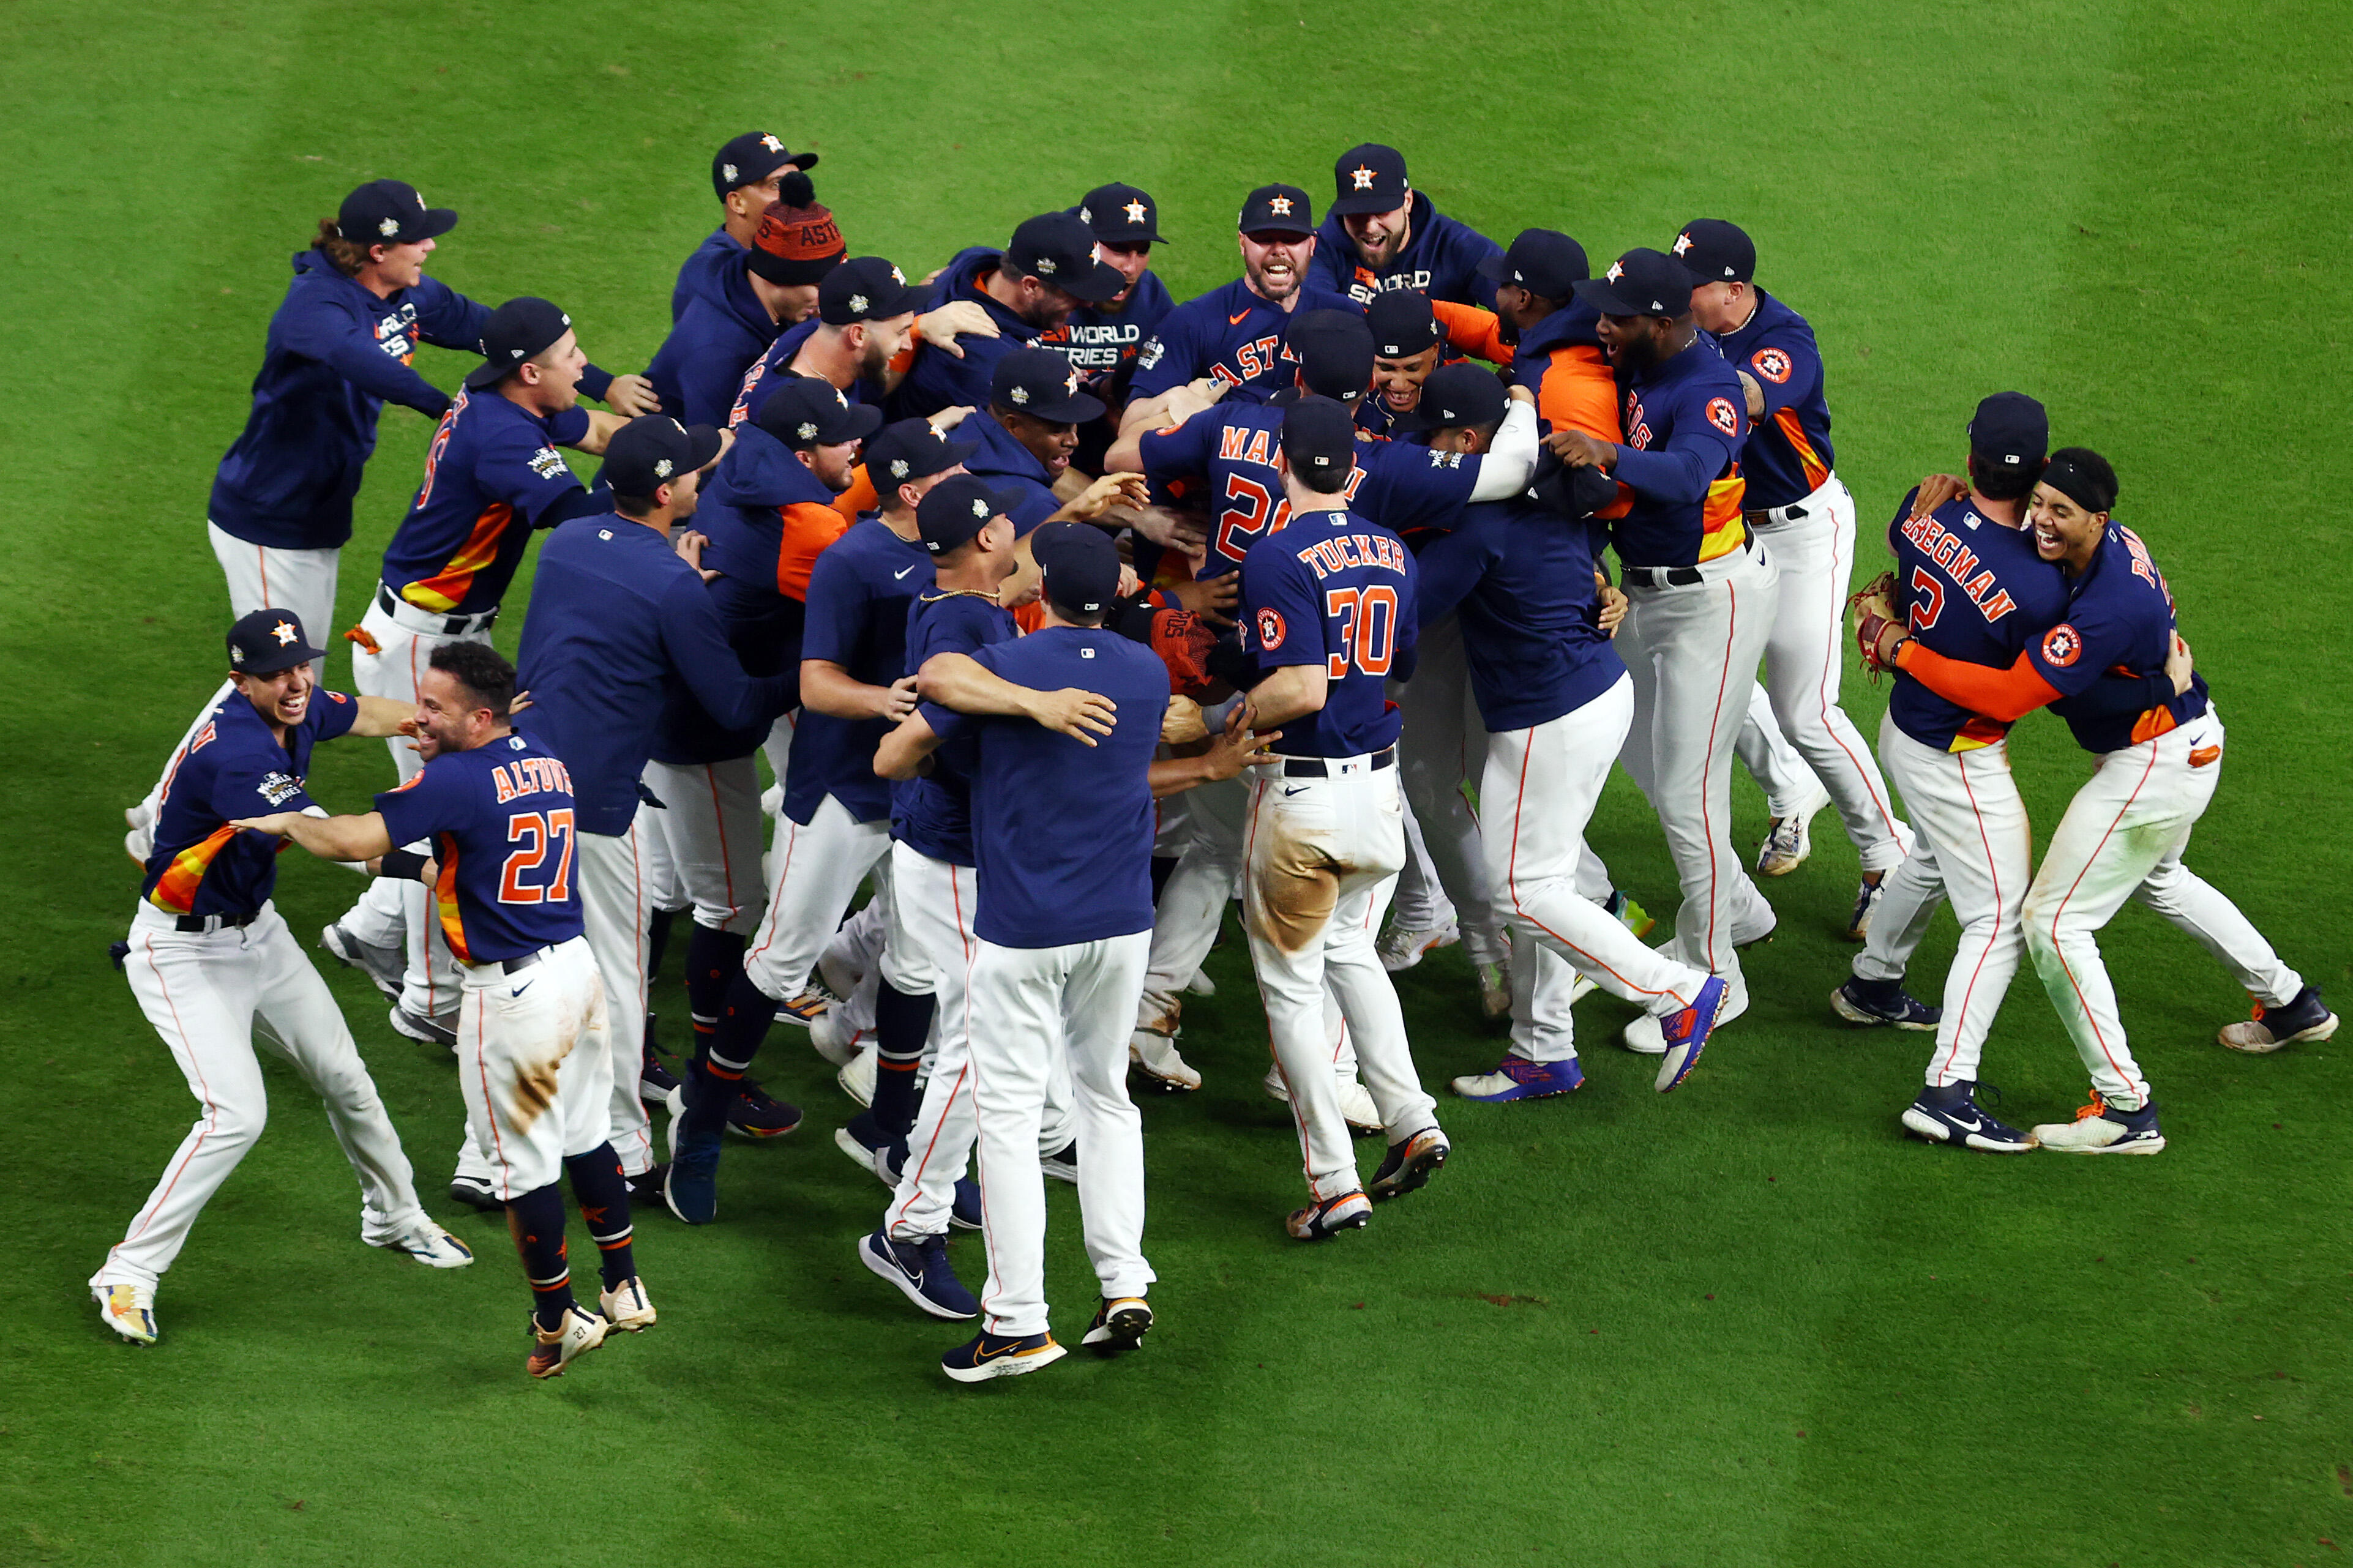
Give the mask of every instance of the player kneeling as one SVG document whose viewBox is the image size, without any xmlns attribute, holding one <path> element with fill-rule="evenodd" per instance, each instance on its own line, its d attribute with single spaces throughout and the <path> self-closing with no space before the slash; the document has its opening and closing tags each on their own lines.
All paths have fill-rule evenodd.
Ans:
<svg viewBox="0 0 2353 1568">
<path fill-rule="evenodd" d="M 372 814 L 321 818 L 289 812 L 235 825 L 289 838 L 325 858 L 381 859 L 383 875 L 429 875 L 443 931 L 463 973 L 458 1041 L 462 1091 L 474 1140 L 491 1157 L 493 1191 L 502 1199 L 533 1293 L 535 1346 L 526 1364 L 533 1377 L 559 1376 L 574 1357 L 598 1347 L 610 1331 L 649 1328 L 656 1317 L 634 1268 L 628 1188 L 608 1135 L 612 1089 L 605 990 L 586 938 L 574 878 L 575 812 L 570 776 L 561 762 L 509 728 L 515 670 L 487 645 L 450 642 L 433 650 L 412 724 L 427 765 L 403 786 L 378 795 Z M 601 1315 L 576 1304 L 570 1285 L 559 1177 L 567 1173 L 602 1258 Z M 396 844 L 430 841 L 432 859 L 393 852 Z"/>
</svg>

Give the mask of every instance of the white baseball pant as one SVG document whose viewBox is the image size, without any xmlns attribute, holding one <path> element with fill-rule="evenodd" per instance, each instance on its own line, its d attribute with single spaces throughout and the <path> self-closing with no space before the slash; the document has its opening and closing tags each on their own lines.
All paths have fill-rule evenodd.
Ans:
<svg viewBox="0 0 2353 1568">
<path fill-rule="evenodd" d="M 1912 851 L 1888 878 L 1863 950 L 1852 963 L 1854 974 L 1871 980 L 1901 980 L 1939 900 L 1949 898 L 1961 931 L 1942 997 L 1943 1014 L 1925 1081 L 1933 1088 L 1978 1079 L 1984 1042 L 2023 953 L 2020 919 L 2031 873 L 2031 839 L 2027 811 L 2011 773 L 2006 742 L 1959 752 L 1937 751 L 1906 736 L 1892 719 L 1883 722 L 1879 754 L 1902 793 L 1911 820 Z"/>
<path fill-rule="evenodd" d="M 626 1175 L 638 1176 L 657 1163 L 650 1121 L 639 1091 L 648 985 L 648 936 L 651 908 L 642 847 L 646 810 L 640 809 L 624 835 L 611 836 L 583 832 L 576 834 L 575 878 L 586 939 L 603 982 L 610 1070 L 608 1136 Z"/>
<path fill-rule="evenodd" d="M 339 922 L 354 937 L 374 946 L 398 948 L 409 955 L 399 1006 L 416 1016 L 450 1021 L 459 1005 L 460 973 L 432 910 L 429 889 L 414 879 L 376 879 L 372 880 Z M 360 626 L 375 645 L 374 652 L 364 641 L 353 644 L 353 682 L 360 694 L 414 705 L 432 653 L 446 642 L 490 643 L 495 612 L 471 616 L 467 628 L 454 635 L 446 630 L 448 619 L 406 605 L 387 613 L 379 597 L 372 599 Z M 423 762 L 409 737 L 393 736 L 386 741 L 397 775 L 404 784 L 422 769 Z M 419 842 L 403 847 L 429 854 L 430 845 Z"/>
<path fill-rule="evenodd" d="M 1677 868 L 1683 897 L 1669 955 L 1726 979 L 1725 1017 L 1736 1016 L 1748 1004 L 1736 946 L 1769 933 L 1776 918 L 1730 844 L 1730 771 L 1749 688 L 1771 626 L 1778 575 L 1762 549 L 1736 549 L 1696 568 L 1703 581 L 1686 586 L 1654 586 L 1628 574 L 1629 610 L 1615 642 L 1633 680 L 1634 716 L 1620 759 L 1656 811 Z"/>
<path fill-rule="evenodd" d="M 1287 775 L 1281 762 L 1253 767 L 1245 846 L 1244 920 L 1276 1059 L 1290 1096 L 1310 1192 L 1319 1201 L 1361 1188 L 1350 1132 L 1339 1105 L 1335 1044 L 1326 1025 L 1325 987 L 1338 1002 L 1362 1078 L 1392 1142 L 1435 1126 L 1434 1101 L 1419 1082 L 1393 984 L 1378 961 L 1375 943 L 1397 871 L 1403 862 L 1402 797 L 1392 768 L 1373 769 L 1370 757 L 1324 759 L 1324 777 Z"/>
<path fill-rule="evenodd" d="M 1905 858 L 1909 829 L 1897 815 L 1877 762 L 1840 703 L 1845 604 L 1853 566 L 1856 537 L 1855 502 L 1844 484 L 1833 474 L 1799 503 L 1767 513 L 1755 529 L 1780 574 L 1777 602 L 1765 654 L 1765 687 L 1781 731 L 1831 796 L 1866 875 L 1891 869 Z"/>
<path fill-rule="evenodd" d="M 2181 865 L 2182 852 L 2219 784 L 2226 734 L 2217 713 L 2210 711 L 2158 738 L 2101 755 L 2053 834 L 2025 901 L 2025 941 L 2050 997 L 2102 1098 L 2120 1110 L 2137 1110 L 2149 1099 L 2150 1089 L 2131 1053 L 2095 936 L 2128 899 L 2141 901 L 2196 939 L 2249 991 L 2274 1006 L 2292 1000 L 2304 985 L 2230 900 Z"/>
<path fill-rule="evenodd" d="M 1783 733 L 1763 683 L 1752 682 L 1747 709 L 1735 744 L 1736 756 L 1765 793 L 1769 816 L 1777 818 L 1803 814 L 1818 797 L 1819 784 L 1813 773 Z"/>
<path fill-rule="evenodd" d="M 174 918 L 142 903 L 134 914 L 124 971 L 142 1010 L 171 1052 L 202 1110 L 125 1234 L 89 1283 L 98 1288 L 124 1283 L 153 1287 L 177 1257 L 197 1215 L 257 1141 L 268 1118 L 265 1082 L 255 1050 L 256 1034 L 290 1061 L 323 1102 L 332 1128 L 362 1187 L 363 1238 L 381 1242 L 424 1215 L 399 1138 L 329 989 L 271 903 L 248 927 L 179 932 Z"/>
<path fill-rule="evenodd" d="M 1460 929 L 1460 915 L 1439 879 L 1410 801 L 1406 802 L 1403 817 L 1407 856 L 1392 900 L 1392 920 L 1399 929 L 1417 931 L 1439 931 L 1452 922 Z"/>
<path fill-rule="evenodd" d="M 1707 974 L 1643 944 L 1615 915 L 1579 891 L 1576 877 L 1583 835 L 1633 717 L 1632 682 L 1623 679 L 1577 709 L 1533 728 L 1492 733 L 1481 791 L 1491 879 L 1506 918 L 1599 986 L 1662 1019 L 1694 1003 Z M 1539 1062 L 1575 1058 L 1573 1032 L 1565 1026 L 1538 1039 L 1545 1055 L 1526 1047 L 1515 1031 L 1514 1052 Z"/>
<path fill-rule="evenodd" d="M 1136 1029 L 1174 1036 L 1181 1024 L 1184 987 L 1200 968 L 1215 942 L 1242 864 L 1242 819 L 1247 808 L 1247 786 L 1238 780 L 1209 784 L 1187 792 L 1192 837 L 1160 891 L 1150 937 L 1147 973 L 1135 1021 Z M 1229 703 L 1204 710 L 1214 734 L 1230 709 Z"/>
<path fill-rule="evenodd" d="M 879 868 L 885 878 L 891 842 L 888 819 L 858 822 L 834 795 L 823 797 L 806 826 L 779 816 L 777 842 L 769 854 L 774 873 L 765 911 L 746 952 L 745 972 L 756 988 L 775 1001 L 788 1002 L 807 990 L 817 960 L 836 933 L 861 881 Z"/>
<path fill-rule="evenodd" d="M 763 829 L 757 767 L 752 755 L 713 763 L 694 764 L 648 763 L 643 782 L 664 807 L 647 816 L 648 837 L 658 837 L 676 888 L 692 910 L 693 921 L 708 929 L 748 935 L 757 927 L 766 889 L 760 871 Z"/>
<path fill-rule="evenodd" d="M 294 611 L 315 647 L 331 652 L 339 571 L 340 547 L 318 550 L 282 549 L 255 544 L 230 534 L 207 520 L 207 536 L 227 582 L 233 619 L 266 607 Z M 312 662 L 313 678 L 324 685 L 325 659 Z"/>
<path fill-rule="evenodd" d="M 606 1141 L 610 1125 L 613 1063 L 607 1042 L 607 1016 L 599 968 L 585 937 L 541 949 L 538 962 L 511 972 L 495 961 L 465 969 L 459 1026 L 459 1079 L 472 1140 L 490 1152 L 492 1189 L 501 1200 L 512 1199 L 559 1181 L 566 1157 L 586 1153 Z"/>
<path fill-rule="evenodd" d="M 1065 1055 L 1073 1086 L 1082 1236 L 1104 1297 L 1143 1297 L 1155 1277 L 1140 1249 L 1145 1210 L 1141 1119 L 1126 1090 L 1128 1028 L 1143 983 L 1150 936 L 1141 932 L 1038 950 L 976 942 L 966 995 L 984 1231 L 990 1268 L 980 1299 L 987 1332 L 1022 1337 L 1049 1330 L 1043 1258 L 1047 1214 L 1038 1146 L 1053 1056 Z"/>
<path fill-rule="evenodd" d="M 1504 941 L 1487 878 L 1479 823 L 1462 790 L 1484 753 L 1485 733 L 1470 685 L 1463 637 L 1458 617 L 1451 614 L 1421 629 L 1412 680 L 1390 683 L 1389 693 L 1399 708 L 1404 727 L 1398 746 L 1400 784 L 1417 821 L 1436 879 L 1453 907 L 1467 955 L 1474 964 L 1495 963 L 1505 955 Z"/>
</svg>

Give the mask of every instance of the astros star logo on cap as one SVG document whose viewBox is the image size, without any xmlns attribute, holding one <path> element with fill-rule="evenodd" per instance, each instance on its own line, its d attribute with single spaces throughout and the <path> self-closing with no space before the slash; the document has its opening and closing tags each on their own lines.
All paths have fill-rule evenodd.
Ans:
<svg viewBox="0 0 2353 1568">
<path fill-rule="evenodd" d="M 771 152 L 781 152 L 785 150 L 782 142 L 772 134 L 764 133 L 760 138 L 760 142 L 765 149 Z"/>
<path fill-rule="evenodd" d="M 1143 203 L 1139 201 L 1129 201 L 1124 208 L 1130 224 L 1142 224 L 1145 221 L 1146 210 Z"/>
<path fill-rule="evenodd" d="M 297 639 L 295 628 L 290 623 L 281 620 L 275 625 L 273 632 L 280 646 L 291 646 Z"/>
<path fill-rule="evenodd" d="M 1066 394 L 1073 395 L 1077 394 L 1081 379 L 1079 372 L 1073 367 L 1066 380 Z"/>
<path fill-rule="evenodd" d="M 1352 172 L 1353 188 L 1359 190 L 1367 190 L 1373 187 L 1375 177 L 1374 172 L 1366 166 L 1360 165 Z"/>
<path fill-rule="evenodd" d="M 1620 280 L 1624 275 L 1622 262 L 1613 262 L 1606 275 L 1607 280 L 1612 282 Z"/>
<path fill-rule="evenodd" d="M 929 432 L 934 439 L 944 445 L 947 442 L 947 435 L 944 428 L 935 426 L 928 426 Z"/>
<path fill-rule="evenodd" d="M 1290 216 L 1293 203 L 1288 196 L 1276 195 L 1270 199 L 1269 206 L 1272 213 L 1279 216 Z"/>
<path fill-rule="evenodd" d="M 1694 243 L 1689 234 L 1686 232 L 1680 235 L 1672 248 L 1674 254 L 1679 257 L 1686 255 L 1692 247 Z"/>
</svg>

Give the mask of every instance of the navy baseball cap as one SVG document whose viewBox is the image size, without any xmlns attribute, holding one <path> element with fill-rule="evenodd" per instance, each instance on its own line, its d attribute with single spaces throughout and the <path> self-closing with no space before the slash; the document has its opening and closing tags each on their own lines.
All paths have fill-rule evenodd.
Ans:
<svg viewBox="0 0 2353 1568">
<path fill-rule="evenodd" d="M 1691 294 L 1695 285 L 1691 274 L 1672 258 L 1655 250 L 1639 247 L 1627 252 L 1610 266 L 1603 277 L 1576 281 L 1572 292 L 1605 314 L 1621 317 L 1654 316 L 1673 319 L 1691 313 Z"/>
<path fill-rule="evenodd" d="M 533 297 L 520 297 L 507 301 L 491 312 L 477 344 L 486 362 L 464 376 L 463 384 L 468 390 L 480 390 L 496 384 L 521 364 L 554 344 L 573 326 L 567 313 L 545 300 Z"/>
<path fill-rule="evenodd" d="M 716 458 L 723 446 L 719 430 L 708 425 L 688 426 L 667 416 L 651 415 L 636 417 L 613 435 L 607 444 L 602 473 L 615 494 L 648 498 L 657 489 L 706 466 Z"/>
<path fill-rule="evenodd" d="M 1502 382 L 1493 372 L 1467 361 L 1437 367 L 1424 382 L 1415 408 L 1397 416 L 1392 428 L 1411 431 L 1456 426 L 1479 426 L 1498 423 L 1507 411 L 1508 400 Z"/>
<path fill-rule="evenodd" d="M 1307 395 L 1292 404 L 1284 414 L 1280 447 L 1289 466 L 1296 471 L 1346 472 L 1355 462 L 1356 429 L 1351 410 L 1331 398 Z"/>
<path fill-rule="evenodd" d="M 1114 597 L 1120 582 L 1121 563 L 1115 545 L 1107 531 L 1078 521 L 1041 524 L 1031 533 L 1032 553 L 1041 570 L 1043 595 L 1057 608 L 1092 616 L 1106 609 Z"/>
<path fill-rule="evenodd" d="M 1307 396 L 1325 397 L 1353 410 L 1366 394 L 1372 379 L 1376 344 L 1364 318 L 1350 310 L 1329 309 L 1299 312 L 1285 332 L 1286 357 L 1297 364 L 1297 384 L 1279 390 L 1268 398 L 1270 405 L 1287 405 Z"/>
<path fill-rule="evenodd" d="M 907 282 L 901 269 L 880 257 L 861 257 L 842 261 L 827 272 L 818 288 L 818 317 L 826 324 L 839 326 L 862 321 L 883 320 L 916 311 L 928 291 Z"/>
<path fill-rule="evenodd" d="M 818 377 L 792 375 L 784 378 L 762 403 L 754 419 L 759 426 L 795 449 L 842 444 L 871 435 L 882 423 L 881 410 L 864 404 L 852 404 L 833 384 Z"/>
<path fill-rule="evenodd" d="M 2048 451 L 2049 426 L 2046 409 L 2037 400 L 2018 392 L 2002 392 L 1981 400 L 1967 427 L 1972 452 L 1990 462 L 2013 468 L 2041 462 Z"/>
<path fill-rule="evenodd" d="M 325 652 L 311 646 L 299 615 L 291 611 L 266 607 L 248 614 L 234 624 L 226 638 L 231 667 L 237 672 L 256 675 L 269 674 L 298 665 L 325 659 Z"/>
<path fill-rule="evenodd" d="M 1098 241 L 1110 244 L 1167 243 L 1156 231 L 1157 211 L 1153 196 L 1136 186 L 1113 182 L 1090 190 L 1073 214 L 1089 226 Z"/>
<path fill-rule="evenodd" d="M 1751 281 L 1754 277 L 1757 258 L 1753 242 L 1744 231 L 1726 220 L 1699 219 L 1685 226 L 1673 243 L 1672 252 L 1699 284 L 1715 281 Z"/>
<path fill-rule="evenodd" d="M 429 208 L 415 187 L 398 180 L 382 179 L 361 185 L 344 198 L 339 210 L 336 227 L 340 237 L 364 247 L 378 244 L 413 243 L 439 236 L 455 227 L 459 216 L 453 209 Z"/>
<path fill-rule="evenodd" d="M 991 377 L 989 403 L 1051 423 L 1086 423 L 1103 415 L 1106 407 L 1101 400 L 1080 390 L 1081 374 L 1066 357 L 1050 349 L 1020 348 L 999 358 Z"/>
<path fill-rule="evenodd" d="M 1245 234 L 1269 231 L 1312 235 L 1315 229 L 1311 200 L 1303 189 L 1291 184 L 1274 184 L 1258 187 L 1247 196 L 1238 218 L 1238 231 Z"/>
<path fill-rule="evenodd" d="M 976 537 L 996 517 L 1007 515 L 1016 499 L 994 489 L 975 475 L 952 475 L 925 493 L 915 510 L 920 540 L 925 551 L 935 556 L 952 552 Z"/>
<path fill-rule="evenodd" d="M 1367 306 L 1364 317 L 1378 356 L 1391 359 L 1410 357 L 1440 344 L 1443 338 L 1429 297 L 1416 290 L 1401 289 L 1377 293 Z"/>
<path fill-rule="evenodd" d="M 712 164 L 712 182 L 716 195 L 722 201 L 732 189 L 762 182 L 777 170 L 787 165 L 803 170 L 815 166 L 820 159 L 815 153 L 793 153 L 774 135 L 754 131 L 731 139 L 715 154 Z"/>
<path fill-rule="evenodd" d="M 1342 154 L 1335 165 L 1335 199 L 1329 212 L 1338 216 L 1391 212 L 1407 204 L 1409 192 L 1405 158 L 1399 151 L 1383 144 L 1361 144 Z"/>
<path fill-rule="evenodd" d="M 1576 283 L 1589 277 L 1589 263 L 1583 247 L 1572 237 L 1557 231 L 1532 228 L 1521 231 L 1504 254 L 1482 259 L 1476 267 L 1479 274 L 1492 281 L 1513 284 L 1544 299 L 1565 301 L 1570 298 Z"/>
<path fill-rule="evenodd" d="M 862 460 L 878 495 L 890 496 L 902 483 L 925 478 L 960 465 L 979 449 L 980 442 L 953 442 L 946 432 L 921 418 L 910 418 L 887 425 L 867 442 Z"/>
<path fill-rule="evenodd" d="M 1007 268 L 1016 277 L 1034 277 L 1087 303 L 1107 302 L 1128 285 L 1124 277 L 1095 255 L 1096 237 L 1088 224 L 1071 212 L 1053 212 L 1029 218 L 1016 229 L 1005 254 Z"/>
</svg>

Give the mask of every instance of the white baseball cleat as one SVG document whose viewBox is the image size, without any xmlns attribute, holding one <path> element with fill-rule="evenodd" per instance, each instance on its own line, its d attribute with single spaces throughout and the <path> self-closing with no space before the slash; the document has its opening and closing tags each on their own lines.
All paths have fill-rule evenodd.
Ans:
<svg viewBox="0 0 2353 1568">
<path fill-rule="evenodd" d="M 1412 930 L 1392 923 L 1381 935 L 1377 943 L 1377 952 L 1384 969 L 1393 974 L 1415 967 L 1429 952 L 1459 943 L 1461 939 L 1459 924 L 1450 921 L 1443 926 L 1427 930 Z"/>
<path fill-rule="evenodd" d="M 153 1291 L 151 1287 L 120 1282 L 107 1287 L 91 1286 L 91 1294 L 98 1306 L 101 1321 L 129 1342 L 151 1346 L 160 1338 L 153 1310 Z"/>
<path fill-rule="evenodd" d="M 2041 1147 L 2064 1152 L 2088 1153 L 2155 1154 L 2166 1146 L 2154 1100 L 2130 1112 L 2109 1107 L 2095 1089 L 2089 1103 L 2079 1110 L 2072 1122 L 2036 1125 L 2031 1134 Z"/>
<path fill-rule="evenodd" d="M 423 1266 L 439 1268 L 454 1268 L 469 1266 L 475 1257 L 465 1244 L 428 1217 L 421 1216 L 406 1226 L 383 1237 L 364 1234 L 363 1238 L 369 1245 L 406 1254 Z"/>
<path fill-rule="evenodd" d="M 1131 1067 L 1163 1091 L 1178 1092 L 1198 1089 L 1203 1082 L 1201 1075 L 1184 1060 L 1173 1037 L 1152 1031 L 1140 1029 L 1132 1032 L 1130 1046 Z"/>
<path fill-rule="evenodd" d="M 1810 855 L 1810 820 L 1830 804 L 1829 793 L 1816 781 L 1811 800 L 1792 815 L 1772 818 L 1756 862 L 1756 869 L 1761 876 L 1783 877 L 1797 869 Z"/>
<path fill-rule="evenodd" d="M 608 1289 L 600 1290 L 600 1308 L 611 1331 L 638 1332 L 657 1322 L 657 1313 L 646 1295 L 639 1278 L 632 1276 Z"/>
<path fill-rule="evenodd" d="M 575 1304 L 567 1309 L 561 1323 L 554 1331 L 538 1328 L 535 1315 L 527 1319 L 537 1346 L 527 1360 L 527 1370 L 533 1378 L 543 1379 L 562 1375 L 574 1359 L 601 1346 L 610 1326 L 605 1319 Z"/>
<path fill-rule="evenodd" d="M 847 1066 L 862 1048 L 871 1051 L 874 1047 L 866 1032 L 854 1028 L 847 1020 L 844 1008 L 828 1008 L 808 1021 L 810 1043 L 818 1055 L 836 1067 Z"/>
<path fill-rule="evenodd" d="M 869 1042 L 842 1065 L 837 1075 L 837 1083 L 848 1098 L 862 1108 L 871 1107 L 875 1089 L 879 1068 L 879 1046 Z"/>
<path fill-rule="evenodd" d="M 1360 1136 L 1375 1135 L 1385 1131 L 1377 1104 L 1353 1069 L 1335 1074 L 1340 1107 L 1353 1134 Z M 1286 1104 L 1292 1102 L 1289 1089 L 1279 1065 L 1271 1066 L 1262 1081 L 1262 1089 L 1270 1098 Z"/>
<path fill-rule="evenodd" d="M 2250 1054 L 2268 1054 L 2294 1042 L 2327 1040 L 2336 1032 L 2339 1018 L 2327 1008 L 2318 988 L 2307 985 L 2287 1004 L 2274 1008 L 2256 1003 L 2252 1018 L 2226 1026 L 2218 1032 L 2218 1041 L 2228 1048 Z"/>
</svg>

